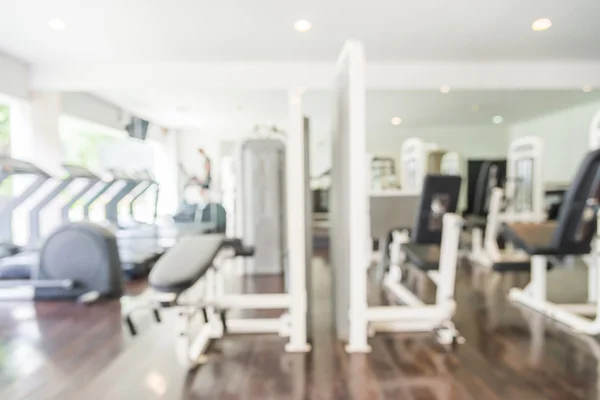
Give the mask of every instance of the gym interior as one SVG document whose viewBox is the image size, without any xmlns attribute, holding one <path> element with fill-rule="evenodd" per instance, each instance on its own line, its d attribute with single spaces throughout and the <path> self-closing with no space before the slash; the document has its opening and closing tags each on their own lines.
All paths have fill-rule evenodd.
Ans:
<svg viewBox="0 0 600 400">
<path fill-rule="evenodd" d="M 600 188 L 600 2 L 497 1 L 306 1 L 296 4 L 267 0 L 218 2 L 113 0 L 91 5 L 71 0 L 3 0 L 0 16 L 0 399 L 238 399 L 525 400 L 600 399 L 600 291 L 598 219 Z"/>
</svg>

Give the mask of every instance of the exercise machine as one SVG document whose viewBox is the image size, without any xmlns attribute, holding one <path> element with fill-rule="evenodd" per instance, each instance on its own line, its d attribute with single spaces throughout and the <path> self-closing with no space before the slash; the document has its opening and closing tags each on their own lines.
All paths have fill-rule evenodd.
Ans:
<svg viewBox="0 0 600 400">
<path fill-rule="evenodd" d="M 472 248 L 468 258 L 476 264 L 489 268 L 493 268 L 500 271 L 528 270 L 529 266 L 528 257 L 521 252 L 510 249 L 503 251 L 499 250 L 498 241 L 501 224 L 505 222 L 541 222 L 546 220 L 547 216 L 545 212 L 542 166 L 542 157 L 543 141 L 537 137 L 525 137 L 513 141 L 509 147 L 507 162 L 507 178 L 504 190 L 492 184 L 487 185 L 486 190 L 491 187 L 487 218 L 481 225 L 473 224 L 471 243 Z"/>
<path fill-rule="evenodd" d="M 91 197 L 87 198 L 83 206 L 84 221 L 91 221 L 91 210 L 97 202 L 105 202 L 104 211 L 109 220 L 100 222 L 105 224 L 106 228 L 112 231 L 118 239 L 119 251 L 122 269 L 127 278 L 135 278 L 146 276 L 154 263 L 162 254 L 165 250 L 159 244 L 155 236 L 146 232 L 139 233 L 134 230 L 119 229 L 118 222 L 118 205 L 119 201 L 114 200 L 118 198 L 122 199 L 141 183 L 126 174 L 113 170 L 111 173 L 113 178 L 107 181 L 101 181 L 90 187 L 90 191 L 94 191 Z"/>
<path fill-rule="evenodd" d="M 0 260 L 0 299 L 67 300 L 93 301 L 100 297 L 111 297 L 120 296 L 122 292 L 121 271 L 115 236 L 101 226 L 85 223 L 68 223 L 61 226 L 52 232 L 45 240 L 38 252 L 25 251 L 12 257 L 6 257 Z M 26 187 L 22 193 L 11 200 L 1 213 L 0 223 L 8 233 L 11 229 L 12 214 L 23 202 L 36 193 L 52 176 L 33 164 L 3 156 L 0 160 L 3 171 L 8 174 L 25 174 L 37 176 L 34 182 Z M 65 180 L 61 181 L 36 204 L 30 212 L 30 223 L 34 239 L 39 231 L 39 213 L 73 183 L 80 177 L 70 175 Z M 77 173 L 75 167 L 71 172 Z"/>
<path fill-rule="evenodd" d="M 546 281 L 549 261 L 555 258 L 563 258 L 567 256 L 586 256 L 592 249 L 597 228 L 597 218 L 600 195 L 600 150 L 593 150 L 585 157 L 578 170 L 567 193 L 557 221 L 550 221 L 543 223 L 512 223 L 506 225 L 504 236 L 531 257 L 531 281 L 524 290 L 513 288 L 509 293 L 510 300 L 524 305 L 571 328 L 576 332 L 592 335 L 600 335 L 600 303 L 598 299 L 599 274 L 597 273 L 598 261 L 596 249 L 592 252 L 591 263 L 589 267 L 589 284 L 588 303 L 580 304 L 556 304 L 547 300 L 546 291 Z M 585 318 L 591 315 L 594 319 Z"/>
<path fill-rule="evenodd" d="M 284 257 L 286 242 L 287 219 L 285 209 L 285 200 L 286 146 L 285 137 L 280 133 L 267 128 L 258 130 L 250 137 L 242 141 L 238 152 L 239 166 L 236 172 L 237 179 L 236 236 L 242 239 L 246 245 L 256 247 L 254 257 L 246 259 L 245 272 L 252 274 L 279 274 L 284 273 Z"/>
<path fill-rule="evenodd" d="M 274 242 L 264 243 L 256 241 L 250 246 L 242 240 L 219 234 L 184 237 L 157 262 L 149 276 L 149 283 L 158 294 L 156 300 L 164 307 L 173 307 L 178 310 L 177 351 L 179 361 L 187 368 L 192 368 L 206 361 L 206 349 L 211 341 L 222 337 L 226 334 L 273 333 L 290 338 L 285 348 L 289 352 L 306 352 L 310 350 L 307 333 L 309 307 L 307 291 L 311 259 L 310 236 L 310 205 L 308 143 L 308 121 L 303 117 L 300 91 L 294 90 L 290 95 L 290 130 L 275 141 L 265 142 L 265 136 L 244 142 L 248 145 L 240 150 L 252 153 L 240 157 L 249 168 L 254 168 L 255 178 L 265 178 L 267 163 L 263 156 L 277 161 L 280 170 L 261 182 L 253 191 L 246 189 L 244 202 L 249 202 L 248 196 L 253 196 L 255 201 L 282 201 L 277 208 L 279 217 L 285 216 L 285 227 L 278 232 L 283 238 L 272 238 Z M 281 259 L 276 252 L 278 261 L 287 265 L 277 268 L 287 270 L 287 290 L 282 293 L 232 293 L 225 288 L 226 269 L 236 266 L 233 257 L 255 257 L 261 244 L 270 247 L 281 244 Z M 282 314 L 274 318 L 236 318 L 230 310 L 283 310 Z M 271 197 L 262 197 L 258 190 L 277 190 L 285 193 L 276 193 Z M 128 312 L 126 320 L 129 326 L 134 328 L 131 318 L 132 311 Z M 200 317 L 198 330 L 193 329 L 196 317 Z M 265 257 L 266 262 L 271 262 L 273 257 Z M 260 213 L 251 217 L 261 217 Z"/>
<path fill-rule="evenodd" d="M 412 332 L 417 331 L 434 331 L 438 336 L 438 341 L 446 346 L 456 344 L 460 339 L 451 319 L 455 312 L 454 292 L 459 240 L 462 227 L 462 220 L 456 213 L 460 192 L 461 180 L 460 176 L 427 175 L 425 181 L 409 243 L 397 232 L 393 232 L 394 240 L 390 246 L 391 260 L 389 271 L 384 278 L 384 286 L 402 305 L 375 308 L 369 307 L 367 313 L 374 313 L 377 317 L 372 327 L 374 331 Z M 435 305 L 427 305 L 410 291 L 402 282 L 403 274 L 402 264 L 406 258 L 414 266 L 425 274 L 437 287 Z M 372 214 L 379 211 L 371 210 Z"/>
<path fill-rule="evenodd" d="M 441 173 L 442 167 L 442 159 L 446 151 L 440 149 L 438 145 L 434 143 L 429 143 L 419 138 L 413 137 L 405 140 L 402 145 L 401 152 L 401 189 L 408 193 L 419 193 L 423 186 L 424 179 L 427 174 L 437 174 Z"/>
<path fill-rule="evenodd" d="M 446 303 L 429 308 L 415 301 L 411 306 L 370 307 L 367 300 L 367 272 L 371 259 L 371 243 L 373 235 L 370 228 L 371 209 L 370 184 L 367 174 L 369 161 L 366 150 L 365 109 L 365 67 L 364 50 L 361 43 L 351 41 L 346 43 L 338 59 L 334 84 L 334 96 L 336 107 L 333 111 L 331 213 L 331 255 L 335 285 L 335 314 L 336 332 L 339 339 L 347 342 L 346 351 L 351 353 L 371 351 L 368 342 L 369 333 L 380 331 L 426 331 L 443 324 L 453 307 L 453 301 L 445 299 L 449 293 L 440 294 L 439 300 Z M 422 161 L 413 163 L 407 167 L 402 166 L 402 190 L 418 196 L 425 179 L 427 164 L 422 146 L 415 139 L 404 144 L 407 154 L 409 145 L 412 153 L 419 153 Z M 443 219 L 444 232 L 442 241 L 444 249 L 443 270 L 452 269 L 456 264 L 460 226 L 460 217 L 451 213 L 445 213 Z M 442 289 L 450 289 L 451 285 L 442 285 Z M 443 177 L 451 180 L 457 177 Z"/>
<path fill-rule="evenodd" d="M 461 215 L 467 210 L 468 194 L 468 183 L 467 164 L 467 160 L 457 152 L 447 152 L 441 157 L 440 168 L 440 172 L 445 175 L 461 176 L 461 188 L 457 212 Z"/>
</svg>

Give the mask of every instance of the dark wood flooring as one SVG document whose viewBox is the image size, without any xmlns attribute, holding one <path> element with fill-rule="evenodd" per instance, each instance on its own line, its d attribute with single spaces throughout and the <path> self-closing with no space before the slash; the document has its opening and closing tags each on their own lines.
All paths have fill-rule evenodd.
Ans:
<svg viewBox="0 0 600 400">
<path fill-rule="evenodd" d="M 371 340 L 373 351 L 366 355 L 346 355 L 332 333 L 331 292 L 329 267 L 319 258 L 313 264 L 313 300 L 315 304 L 313 316 L 313 352 L 309 354 L 286 354 L 283 350 L 284 342 L 273 335 L 227 337 L 216 343 L 210 354 L 210 362 L 193 374 L 187 375 L 176 362 L 173 347 L 174 333 L 167 314 L 165 324 L 153 325 L 149 317 L 138 319 L 143 334 L 131 339 L 121 324 L 121 304 L 117 301 L 85 307 L 67 303 L 0 303 L 0 399 L 105 399 L 206 399 L 235 400 L 261 399 L 302 400 L 306 399 L 471 400 L 598 399 L 600 346 L 596 340 L 573 337 L 538 315 L 509 305 L 499 296 L 492 308 L 481 293 L 473 287 L 470 266 L 461 266 L 456 289 L 458 306 L 457 325 L 467 341 L 455 354 L 449 354 L 436 345 L 431 335 L 379 335 Z M 143 293 L 143 284 L 129 288 L 132 295 L 122 300 L 124 309 Z"/>
</svg>

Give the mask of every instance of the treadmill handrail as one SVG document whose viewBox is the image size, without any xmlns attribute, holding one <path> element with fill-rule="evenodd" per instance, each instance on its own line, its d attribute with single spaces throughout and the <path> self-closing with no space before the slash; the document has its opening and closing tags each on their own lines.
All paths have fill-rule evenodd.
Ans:
<svg viewBox="0 0 600 400">
<path fill-rule="evenodd" d="M 106 181 L 104 186 L 90 199 L 88 201 L 84 206 L 83 211 L 84 209 L 84 219 L 89 220 L 89 212 L 92 205 L 105 193 L 115 184 L 117 183 L 117 180 Z"/>
<path fill-rule="evenodd" d="M 0 165 L 2 169 L 3 173 L 7 174 L 7 176 L 21 174 L 25 174 L 42 176 L 48 179 L 52 177 L 51 175 L 42 169 L 32 163 L 10 157 L 0 156 Z"/>
</svg>

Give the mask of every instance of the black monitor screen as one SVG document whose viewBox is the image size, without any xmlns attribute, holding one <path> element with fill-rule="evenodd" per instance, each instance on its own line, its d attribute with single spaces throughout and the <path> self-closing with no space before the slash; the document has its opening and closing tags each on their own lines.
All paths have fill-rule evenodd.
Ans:
<svg viewBox="0 0 600 400">
<path fill-rule="evenodd" d="M 132 117 L 131 122 L 124 128 L 128 133 L 130 137 L 142 140 L 145 140 L 147 133 L 149 121 L 136 117 Z"/>
</svg>

